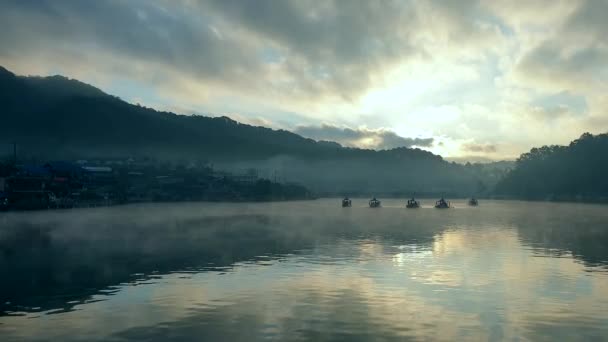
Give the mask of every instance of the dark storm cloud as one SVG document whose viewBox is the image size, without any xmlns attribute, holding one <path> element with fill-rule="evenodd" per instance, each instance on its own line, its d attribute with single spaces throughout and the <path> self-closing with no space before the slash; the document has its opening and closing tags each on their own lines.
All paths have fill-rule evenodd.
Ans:
<svg viewBox="0 0 608 342">
<path fill-rule="evenodd" d="M 320 126 L 300 126 L 296 128 L 294 132 L 303 136 L 317 140 L 330 141 L 335 141 L 343 145 L 353 147 L 363 147 L 377 149 L 390 149 L 400 147 L 410 147 L 414 146 L 425 147 L 431 146 L 434 140 L 433 138 L 408 138 L 399 136 L 393 131 L 382 129 L 373 129 L 361 128 L 355 129 L 324 124 Z"/>
</svg>

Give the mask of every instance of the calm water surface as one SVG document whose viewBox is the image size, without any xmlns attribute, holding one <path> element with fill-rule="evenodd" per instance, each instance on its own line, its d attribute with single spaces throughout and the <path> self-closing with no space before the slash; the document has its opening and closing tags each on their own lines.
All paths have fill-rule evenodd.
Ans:
<svg viewBox="0 0 608 342">
<path fill-rule="evenodd" d="M 353 200 L 353 208 L 341 208 L 339 199 L 266 204 L 154 204 L 83 210 L 0 214 L 0 341 L 87 341 L 156 340 L 160 341 L 219 340 L 234 341 L 283 340 L 608 340 L 608 207 L 603 205 L 482 201 L 480 207 L 472 208 L 456 200 L 454 210 L 431 209 L 432 200 L 423 201 L 423 209 L 405 210 L 403 201 L 383 200 L 383 208 L 369 209 L 365 199 Z"/>
</svg>

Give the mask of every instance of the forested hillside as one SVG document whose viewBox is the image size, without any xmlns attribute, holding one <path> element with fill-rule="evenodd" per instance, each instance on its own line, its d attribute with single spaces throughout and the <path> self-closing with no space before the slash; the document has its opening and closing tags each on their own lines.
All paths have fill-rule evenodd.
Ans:
<svg viewBox="0 0 608 342">
<path fill-rule="evenodd" d="M 278 130 L 241 124 L 226 117 L 190 116 L 158 111 L 128 103 L 87 84 L 60 76 L 44 77 L 22 77 L 0 68 L 0 89 L 1 117 L 0 134 L 4 143 L 17 141 L 21 157 L 48 159 L 147 157 L 162 160 L 206 160 L 226 169 L 252 167 L 272 171 L 284 180 L 301 182 L 318 191 L 330 193 L 438 193 L 468 195 L 488 192 L 497 180 L 496 175 L 481 168 L 450 163 L 429 152 L 418 149 L 404 148 L 377 151 L 343 147 L 336 143 L 318 142 L 284 130 Z"/>
<path fill-rule="evenodd" d="M 579 139 L 572 142 L 567 146 L 544 146 L 540 148 L 533 148 L 530 152 L 522 154 L 517 161 L 514 169 L 505 176 L 498 184 L 496 190 L 498 194 L 531 199 L 577 199 L 590 200 L 608 198 L 608 134 L 593 135 L 585 132 Z"/>
</svg>

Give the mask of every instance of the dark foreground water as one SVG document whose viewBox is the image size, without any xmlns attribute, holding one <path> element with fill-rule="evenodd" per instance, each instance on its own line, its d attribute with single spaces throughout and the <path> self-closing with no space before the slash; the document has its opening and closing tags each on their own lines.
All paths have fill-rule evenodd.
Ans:
<svg viewBox="0 0 608 342">
<path fill-rule="evenodd" d="M 45 340 L 51 341 L 140 340 L 174 341 L 333 340 L 608 340 L 608 207 L 599 205 L 484 201 L 475 209 L 457 202 L 455 209 L 443 210 L 427 207 L 408 211 L 399 200 L 385 200 L 383 209 L 367 209 L 365 200 L 353 200 L 353 208 L 341 208 L 339 199 L 302 202 L 263 204 L 158 204 L 66 211 L 0 214 L 0 341 Z"/>
</svg>

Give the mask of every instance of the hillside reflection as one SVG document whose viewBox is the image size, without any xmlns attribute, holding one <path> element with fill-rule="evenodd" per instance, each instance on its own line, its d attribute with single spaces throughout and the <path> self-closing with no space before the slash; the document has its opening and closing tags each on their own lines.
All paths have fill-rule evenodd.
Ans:
<svg viewBox="0 0 608 342">
<path fill-rule="evenodd" d="M 406 234 L 395 229 L 395 223 L 389 224 L 390 217 L 382 219 L 388 225 L 379 227 L 374 217 L 359 217 L 332 215 L 323 218 L 310 211 L 283 213 L 281 206 L 275 208 L 259 205 L 194 205 L 151 205 L 29 214 L 10 214 L 0 217 L 3 223 L 0 229 L 0 277 L 5 280 L 0 284 L 0 315 L 15 311 L 44 311 L 52 309 L 69 310 L 73 305 L 87 300 L 94 294 L 111 286 L 149 278 L 176 271 L 202 271 L 224 269 L 239 261 L 256 260 L 261 256 L 273 259 L 289 253 L 294 253 L 340 238 L 358 238 L 368 236 L 381 236 L 386 232 L 414 241 L 432 241 L 434 229 L 410 231 Z"/>
<path fill-rule="evenodd" d="M 549 204 L 539 209 L 540 204 L 535 206 L 520 205 L 518 216 L 513 215 L 513 225 L 518 228 L 518 233 L 523 243 L 532 247 L 537 253 L 555 256 L 571 256 L 583 262 L 586 266 L 593 267 L 597 270 L 606 269 L 608 262 L 608 214 L 604 205 L 577 204 L 572 203 L 556 204 Z"/>
<path fill-rule="evenodd" d="M 0 290 L 2 310 L 0 333 L 13 326 L 16 338 L 33 338 L 43 330 L 47 339 L 67 340 L 62 331 L 97 332 L 93 335 L 107 339 L 182 340 L 194 334 L 203 339 L 225 338 L 236 339 L 296 336 L 305 339 L 318 337 L 324 332 L 334 339 L 352 339 L 379 336 L 389 339 L 415 338 L 458 339 L 498 339 L 553 334 L 546 326 L 586 326 L 583 336 L 592 338 L 604 334 L 608 312 L 608 289 L 605 271 L 607 257 L 603 207 L 490 202 L 475 210 L 464 207 L 445 212 L 428 209 L 409 211 L 389 204 L 380 210 L 359 209 L 338 211 L 331 201 L 248 205 L 195 204 L 185 205 L 154 205 L 31 214 L 10 214 L 0 217 Z M 61 313 L 41 322 L 6 316 L 20 314 L 33 318 L 39 314 Z M 555 338 L 567 336 L 571 331 L 555 330 Z"/>
</svg>

